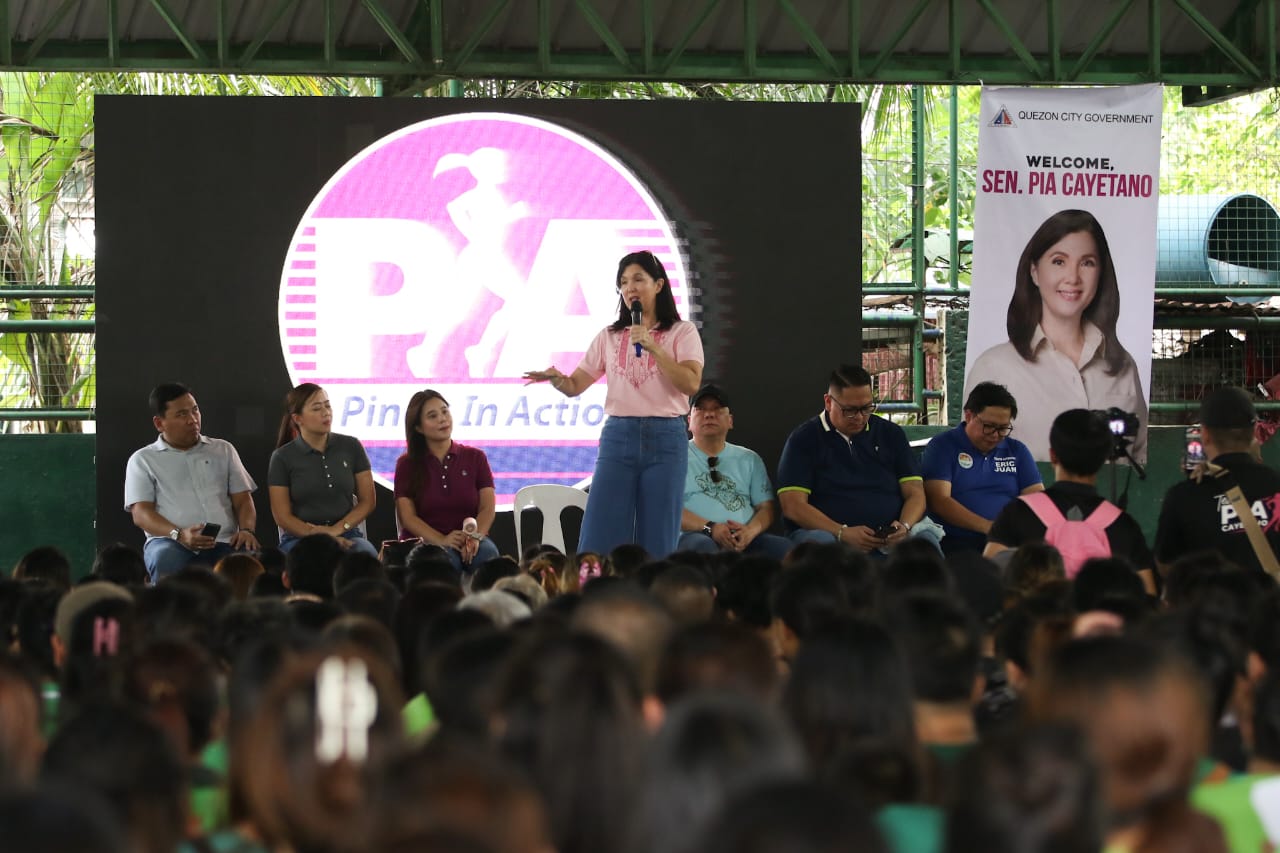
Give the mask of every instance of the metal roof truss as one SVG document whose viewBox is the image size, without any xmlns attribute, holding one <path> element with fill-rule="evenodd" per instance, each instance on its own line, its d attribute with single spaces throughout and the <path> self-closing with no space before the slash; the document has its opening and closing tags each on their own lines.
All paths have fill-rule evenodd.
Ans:
<svg viewBox="0 0 1280 853">
<path fill-rule="evenodd" d="M 414 91 L 451 78 L 714 82 L 1041 84 L 1160 82 L 1183 87 L 1186 101 L 1203 102 L 1276 85 L 1277 0 L 1110 0 L 1103 2 L 1004 0 L 0 0 L 0 66 L 12 70 L 133 70 L 236 74 L 296 74 L 383 77 L 398 91 Z"/>
</svg>

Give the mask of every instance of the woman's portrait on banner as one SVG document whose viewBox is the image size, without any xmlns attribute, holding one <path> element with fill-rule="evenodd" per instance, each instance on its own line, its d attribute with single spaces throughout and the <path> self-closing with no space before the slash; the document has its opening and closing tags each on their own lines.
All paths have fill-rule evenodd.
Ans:
<svg viewBox="0 0 1280 853">
<path fill-rule="evenodd" d="M 992 381 L 1006 386 L 1018 402 L 1016 437 L 1028 446 L 1037 460 L 1049 460 L 1048 431 L 1056 415 L 1074 408 L 1104 410 L 1115 407 L 1138 417 L 1139 430 L 1131 452 L 1139 461 L 1145 458 L 1147 406 L 1135 361 L 1119 340 L 1117 329 L 1120 317 L 1121 290 L 1107 237 L 1096 217 L 1087 210 L 1065 209 L 1048 216 L 1030 236 L 1018 260 L 1006 320 L 1008 340 L 983 351 L 972 364 L 965 381 L 965 394 L 980 381 Z"/>
</svg>

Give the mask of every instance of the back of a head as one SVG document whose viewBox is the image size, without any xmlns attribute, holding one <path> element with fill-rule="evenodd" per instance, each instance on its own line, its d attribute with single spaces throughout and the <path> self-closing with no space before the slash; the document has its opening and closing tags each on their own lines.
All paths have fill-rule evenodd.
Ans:
<svg viewBox="0 0 1280 853">
<path fill-rule="evenodd" d="M 1086 477 L 1095 475 L 1110 457 L 1114 440 L 1107 421 L 1095 412 L 1083 409 L 1072 409 L 1063 412 L 1055 418 L 1050 430 L 1049 443 L 1059 465 L 1070 474 Z"/>
<path fill-rule="evenodd" d="M 1056 647 L 1070 638 L 1075 614 L 1072 605 L 1072 588 L 1070 582 L 1064 580 L 1044 586 L 1005 611 L 996 632 L 996 651 L 998 656 L 1013 664 L 1028 678 L 1037 671 L 1044 660 Z"/>
<path fill-rule="evenodd" d="M 1036 541 L 1023 544 L 1015 550 L 1005 566 L 1006 588 L 1017 597 L 1026 597 L 1044 584 L 1065 579 L 1065 568 L 1061 554 L 1057 549 L 1045 542 Z"/>
<path fill-rule="evenodd" d="M 500 556 L 487 561 L 475 567 L 470 586 L 471 592 L 482 592 L 491 589 L 496 581 L 505 577 L 511 577 L 519 574 L 519 565 L 509 557 Z"/>
<path fill-rule="evenodd" d="M 858 802 L 828 786 L 808 781 L 793 781 L 761 786 L 730 800 L 707 829 L 698 848 L 703 853 L 888 853 L 889 848 L 879 831 L 870 812 Z"/>
<path fill-rule="evenodd" d="M 1206 588 L 1213 585 L 1226 575 L 1237 576 L 1242 581 L 1251 575 L 1216 550 L 1207 549 L 1182 555 L 1173 562 L 1166 575 L 1164 597 L 1167 604 L 1175 608 L 1188 605 L 1198 598 Z"/>
<path fill-rule="evenodd" d="M 1145 623 L 1140 630 L 1141 636 L 1187 664 L 1200 676 L 1210 701 L 1210 717 L 1215 727 L 1226 712 L 1236 691 L 1237 682 L 1246 676 L 1248 653 L 1243 615 L 1234 613 L 1226 596 L 1212 596 L 1183 609 L 1164 612 Z"/>
<path fill-rule="evenodd" d="M 220 703 L 218 675 L 213 659 L 205 650 L 189 641 L 178 639 L 158 639 L 140 650 L 131 666 L 128 679 L 128 693 L 134 705 L 144 710 L 152 720 L 165 729 L 180 756 L 192 759 L 213 739 Z"/>
<path fill-rule="evenodd" d="M 545 797 L 556 848 L 563 853 L 616 850 L 629 831 L 645 745 L 641 720 L 641 694 L 635 676 L 619 652 L 600 638 L 580 633 L 552 633 L 532 636 L 516 648 L 498 683 L 496 708 L 505 725 L 500 738 L 500 751 L 526 772 Z"/>
<path fill-rule="evenodd" d="M 765 557 L 742 556 L 731 564 L 716 585 L 716 607 L 731 619 L 757 629 L 769 628 L 771 620 L 769 597 L 773 577 L 782 571 L 778 561 Z"/>
<path fill-rule="evenodd" d="M 267 849 L 322 850 L 359 849 L 367 836 L 371 786 L 403 747 L 402 697 L 388 671 L 365 658 L 346 653 L 321 651 L 286 657 L 243 726 L 238 725 L 231 740 L 231 770 L 233 786 Z"/>
<path fill-rule="evenodd" d="M 1041 726 L 1007 732 L 990 737 L 963 758 L 959 773 L 966 783 L 957 786 L 948 810 L 945 838 L 949 853 L 968 853 L 972 851 L 1015 851 L 1019 853 L 1095 853 L 1104 846 L 1104 819 L 1099 782 L 1081 733 L 1068 726 Z"/>
<path fill-rule="evenodd" d="M 207 567 L 191 564 L 159 580 L 160 586 L 180 586 L 193 590 L 204 598 L 203 609 L 215 614 L 232 601 L 235 596 L 228 578 L 214 571 L 212 566 Z"/>
<path fill-rule="evenodd" d="M 669 704 L 688 694 L 702 690 L 737 693 L 766 701 L 772 701 L 777 686 L 778 674 L 772 651 L 760 632 L 740 623 L 710 621 L 676 630 L 661 654 L 656 685 L 656 695 L 665 704 Z"/>
<path fill-rule="evenodd" d="M 934 591 L 946 594 L 955 592 L 954 580 L 937 548 L 923 539 L 907 539 L 895 546 L 890 553 L 886 566 L 880 577 L 881 591 L 886 596 L 899 595 L 914 591 Z"/>
<path fill-rule="evenodd" d="M 488 589 L 467 595 L 456 606 L 461 610 L 476 610 L 484 614 L 498 627 L 505 628 L 532 616 L 532 610 L 521 598 L 507 591 L 494 589 Z"/>
<path fill-rule="evenodd" d="M 374 661 L 393 675 L 398 684 L 401 680 L 403 665 L 397 643 L 389 628 L 373 618 L 360 615 L 350 614 L 339 617 L 327 625 L 323 633 L 325 643 L 332 648 Z"/>
<path fill-rule="evenodd" d="M 787 570 L 819 569 L 834 573 L 842 583 L 849 606 L 857 611 L 874 608 L 882 573 L 879 566 L 873 562 L 861 551 L 841 542 L 805 542 L 798 545 L 788 553 L 786 561 Z M 936 554 L 936 549 L 926 544 L 929 550 Z M 909 546 L 906 553 L 911 553 L 914 546 Z"/>
<path fill-rule="evenodd" d="M 335 595 L 339 594 L 348 585 L 356 581 L 368 579 L 385 581 L 387 577 L 386 568 L 376 556 L 355 549 L 351 549 L 344 553 L 335 571 L 333 582 L 333 587 Z"/>
<path fill-rule="evenodd" d="M 1082 613 L 1097 610 L 1112 612 L 1124 618 L 1127 624 L 1137 623 L 1149 610 L 1145 588 L 1133 565 L 1124 557 L 1114 557 L 1089 559 L 1083 564 L 1073 581 L 1073 601 L 1076 611 Z"/>
<path fill-rule="evenodd" d="M 517 641 L 512 633 L 491 628 L 478 630 L 459 636 L 426 656 L 422 681 L 425 692 L 443 729 L 481 739 L 487 735 L 496 699 L 497 678 Z"/>
<path fill-rule="evenodd" d="M 666 608 L 678 625 L 692 625 L 707 621 L 713 615 L 715 603 L 715 592 L 709 576 L 702 570 L 688 565 L 673 565 L 661 572 L 649 587 L 650 593 Z"/>
<path fill-rule="evenodd" d="M 4 848 L 9 853 L 135 853 L 135 849 L 127 840 L 118 820 L 97 796 L 82 790 L 47 783 L 35 788 L 10 788 L 0 794 L 0 827 L 4 827 Z"/>
<path fill-rule="evenodd" d="M 213 569 L 215 574 L 225 579 L 230 587 L 233 599 L 237 601 L 247 600 L 252 594 L 254 583 L 265 571 L 261 563 L 252 555 L 245 553 L 235 553 L 220 559 Z"/>
<path fill-rule="evenodd" d="M 490 752 L 472 744 L 436 735 L 421 749 L 398 758 L 389 769 L 382 791 L 377 798 L 373 837 L 367 849 L 381 853 L 414 853 L 427 850 L 469 853 L 474 849 L 483 853 L 532 853 L 551 849 L 546 815 L 537 791 L 521 775 Z"/>
<path fill-rule="evenodd" d="M 817 567 L 788 568 L 774 577 L 770 597 L 770 607 L 773 619 L 779 620 L 801 640 L 817 629 L 848 614 L 849 608 L 843 585 L 834 571 Z"/>
<path fill-rule="evenodd" d="M 128 599 L 103 598 L 78 611 L 71 622 L 63 667 L 62 700 L 68 707 L 76 708 L 89 703 L 123 701 L 126 687 L 126 677 L 136 650 L 138 636 L 134 604 Z"/>
<path fill-rule="evenodd" d="M 33 667 L 16 655 L 0 651 L 0 789 L 12 786 L 27 786 L 34 782 L 38 771 L 44 745 L 42 700 L 38 674 Z"/>
<path fill-rule="evenodd" d="M 69 558 L 62 550 L 54 546 L 41 546 L 29 551 L 22 556 L 14 567 L 12 578 L 20 580 L 45 580 L 64 592 L 71 587 L 71 568 Z"/>
<path fill-rule="evenodd" d="M 617 546 L 608 554 L 602 567 L 605 575 L 612 575 L 626 578 L 634 576 L 640 567 L 651 559 L 642 545 L 628 543 Z"/>
<path fill-rule="evenodd" d="M 971 697 L 980 659 L 979 635 L 975 620 L 964 604 L 955 597 L 934 593 L 917 592 L 895 599 L 888 610 L 886 621 L 903 651 L 917 701 L 945 704 L 968 702 Z"/>
<path fill-rule="evenodd" d="M 333 598 L 333 578 L 344 551 L 332 536 L 318 533 L 299 538 L 287 554 L 285 572 L 288 587 L 295 593 L 308 593 L 323 599 Z"/>
<path fill-rule="evenodd" d="M 405 561 L 407 585 L 413 585 L 414 583 L 432 581 L 461 585 L 461 580 L 459 574 L 450 561 L 446 550 L 441 546 L 426 542 L 422 542 L 412 548 Z"/>
<path fill-rule="evenodd" d="M 403 667 L 404 685 L 406 694 L 413 695 L 420 691 L 421 686 L 418 682 L 420 667 L 419 647 L 422 635 L 432 621 L 442 614 L 453 610 L 462 598 L 461 587 L 442 584 L 428 583 L 410 588 L 399 600 L 393 623 L 393 633 L 399 647 Z"/>
<path fill-rule="evenodd" d="M 499 579 L 493 586 L 493 590 L 505 592 L 516 597 L 526 605 L 531 612 L 537 612 L 548 602 L 548 594 L 537 580 L 528 574 L 519 574 L 514 576 Z"/>
<path fill-rule="evenodd" d="M 876 741 L 905 748 L 909 754 L 915 746 L 911 687 L 903 655 L 891 633 L 877 622 L 861 617 L 849 617 L 819 629 L 803 641 L 793 662 L 790 677 L 783 692 L 782 707 L 800 734 L 816 767 L 822 768 L 843 750 Z"/>
<path fill-rule="evenodd" d="M 603 594 L 586 597 L 576 609 L 571 619 L 571 627 L 601 638 L 619 650 L 632 667 L 645 693 L 652 693 L 655 689 L 659 662 L 665 645 L 675 626 L 668 612 L 647 593 L 620 584 L 618 589 Z"/>
<path fill-rule="evenodd" d="M 342 616 L 342 609 L 333 601 L 318 601 L 305 597 L 294 597 L 286 600 L 286 606 L 290 612 L 295 626 L 299 631 L 316 636 L 321 635 L 331 623 Z"/>
<path fill-rule="evenodd" d="M 1073 723 L 1085 732 L 1098 765 L 1109 811 L 1123 825 L 1143 825 L 1152 833 L 1160 828 L 1149 821 L 1187 812 L 1186 795 L 1192 783 L 1199 759 L 1208 752 L 1208 702 L 1202 683 L 1189 666 L 1157 644 L 1137 637 L 1112 635 L 1092 637 L 1067 643 L 1053 654 L 1046 672 L 1033 683 L 1029 708 L 1032 720 Z"/>
<path fill-rule="evenodd" d="M 145 587 L 149 579 L 143 556 L 136 548 L 120 543 L 114 543 L 103 548 L 98 554 L 93 565 L 92 573 L 94 577 L 129 588 Z"/>
<path fill-rule="evenodd" d="M 254 580 L 249 597 L 257 599 L 282 599 L 288 596 L 289 592 L 288 588 L 284 585 L 283 576 L 269 572 L 265 572 Z"/>
<path fill-rule="evenodd" d="M 37 666 L 44 677 L 56 677 L 57 673 L 51 641 L 55 630 L 55 616 L 63 595 L 61 591 L 49 584 L 42 582 L 32 582 L 18 608 L 16 631 L 19 651 L 23 657 Z"/>
<path fill-rule="evenodd" d="M 211 649 L 217 660 L 225 667 L 233 667 L 245 648 L 258 642 L 282 640 L 294 635 L 294 625 L 291 612 L 281 598 L 254 598 L 244 602 L 234 602 L 221 614 Z"/>
<path fill-rule="evenodd" d="M 396 609 L 401 598 L 399 591 L 389 581 L 367 578 L 354 581 L 346 585 L 337 593 L 336 601 L 347 613 L 366 616 L 380 622 L 390 630 L 393 626 Z"/>
<path fill-rule="evenodd" d="M 127 832 L 139 853 L 172 853 L 185 834 L 185 786 L 183 766 L 172 745 L 160 729 L 137 712 L 118 705 L 88 706 L 63 723 L 48 746 L 41 778 L 83 788 L 100 795 Z"/>
<path fill-rule="evenodd" d="M 137 620 L 141 639 L 145 641 L 151 638 L 165 636 L 179 636 L 188 638 L 208 648 L 216 629 L 219 611 L 199 586 L 179 583 L 163 583 L 159 585 L 139 590 L 135 596 Z"/>
<path fill-rule="evenodd" d="M 692 845 L 725 802 L 738 793 L 766 783 L 804 779 L 807 764 L 802 746 L 778 713 L 758 700 L 728 694 L 694 694 L 672 705 L 649 749 L 649 773 L 643 811 L 637 826 L 641 839 L 640 849 L 658 853 L 681 853 L 694 850 Z"/>
</svg>

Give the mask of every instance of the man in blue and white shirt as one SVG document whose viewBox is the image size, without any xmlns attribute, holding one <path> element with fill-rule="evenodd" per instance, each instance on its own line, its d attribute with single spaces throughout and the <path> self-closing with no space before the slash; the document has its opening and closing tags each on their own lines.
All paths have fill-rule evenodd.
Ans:
<svg viewBox="0 0 1280 853">
<path fill-rule="evenodd" d="M 983 551 L 992 522 L 1006 504 L 1022 495 L 1043 490 L 1042 478 L 1030 451 L 1023 443 L 1011 437 L 1017 412 L 1017 403 L 1005 386 L 983 381 L 974 387 L 964 405 L 964 422 L 953 429 L 935 436 L 926 447 L 922 463 L 924 487 L 929 513 L 947 531 L 942 543 L 944 553 Z"/>
</svg>

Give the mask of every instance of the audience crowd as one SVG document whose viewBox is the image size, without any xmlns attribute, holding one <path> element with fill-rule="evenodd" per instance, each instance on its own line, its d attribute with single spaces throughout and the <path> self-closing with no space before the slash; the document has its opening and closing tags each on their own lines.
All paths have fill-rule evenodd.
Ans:
<svg viewBox="0 0 1280 853">
<path fill-rule="evenodd" d="M 4 850 L 171 853 L 175 851 L 689 853 L 700 851 L 1260 851 L 1280 810 L 1280 592 L 1268 575 L 1207 552 L 1181 554 L 1162 575 L 1154 597 L 1124 557 L 1092 558 L 1069 580 L 1057 550 L 1041 542 L 1020 545 L 1000 565 L 973 551 L 944 556 L 926 540 L 904 538 L 881 560 L 839 542 L 800 544 L 784 560 L 731 550 L 651 558 L 636 545 L 570 557 L 542 545 L 459 572 L 441 548 L 430 543 L 381 559 L 317 534 L 300 537 L 286 556 L 273 549 L 193 563 L 152 585 L 140 552 L 123 544 L 105 548 L 83 581 L 57 547 L 36 548 L 0 584 L 0 627 L 9 651 L 0 659 L 0 819 Z"/>
<path fill-rule="evenodd" d="M 477 517 L 422 528 L 437 535 L 373 546 L 359 528 L 373 502 L 364 452 L 334 444 L 324 389 L 302 388 L 285 416 L 270 484 L 284 550 L 257 543 L 250 480 L 227 443 L 201 437 L 195 400 L 181 385 L 154 401 L 160 438 L 131 459 L 127 504 L 147 543 L 103 548 L 92 567 L 74 567 L 56 546 L 29 551 L 0 586 L 0 848 L 9 853 L 784 853 L 1013 851 L 1017 853 L 1260 853 L 1280 842 L 1280 571 L 1275 558 L 1280 478 L 1254 457 L 1255 409 L 1238 388 L 1208 394 L 1201 416 L 1209 465 L 1168 493 L 1152 549 L 1135 520 L 1096 493 L 1096 478 L 1116 441 L 1105 421 L 1082 409 L 1059 414 L 1048 436 L 1055 481 L 1047 488 L 1013 431 L 1018 406 L 1002 386 L 980 383 L 966 402 L 964 423 L 936 438 L 919 469 L 899 428 L 876 416 L 866 371 L 846 366 L 832 373 L 822 413 L 794 431 L 783 454 L 779 507 L 758 456 L 725 440 L 734 422 L 724 389 L 708 385 L 695 394 L 680 548 L 654 555 L 635 544 L 571 556 L 539 544 L 507 557 L 488 539 L 493 487 L 483 485 Z M 442 471 L 459 460 L 443 398 L 423 395 L 419 431 Z M 207 523 L 176 522 L 172 486 L 190 479 Z M 308 476 L 340 465 L 340 487 L 303 488 Z M 189 474 L 192 458 L 216 473 Z M 790 537 L 766 532 L 782 519 Z"/>
</svg>

